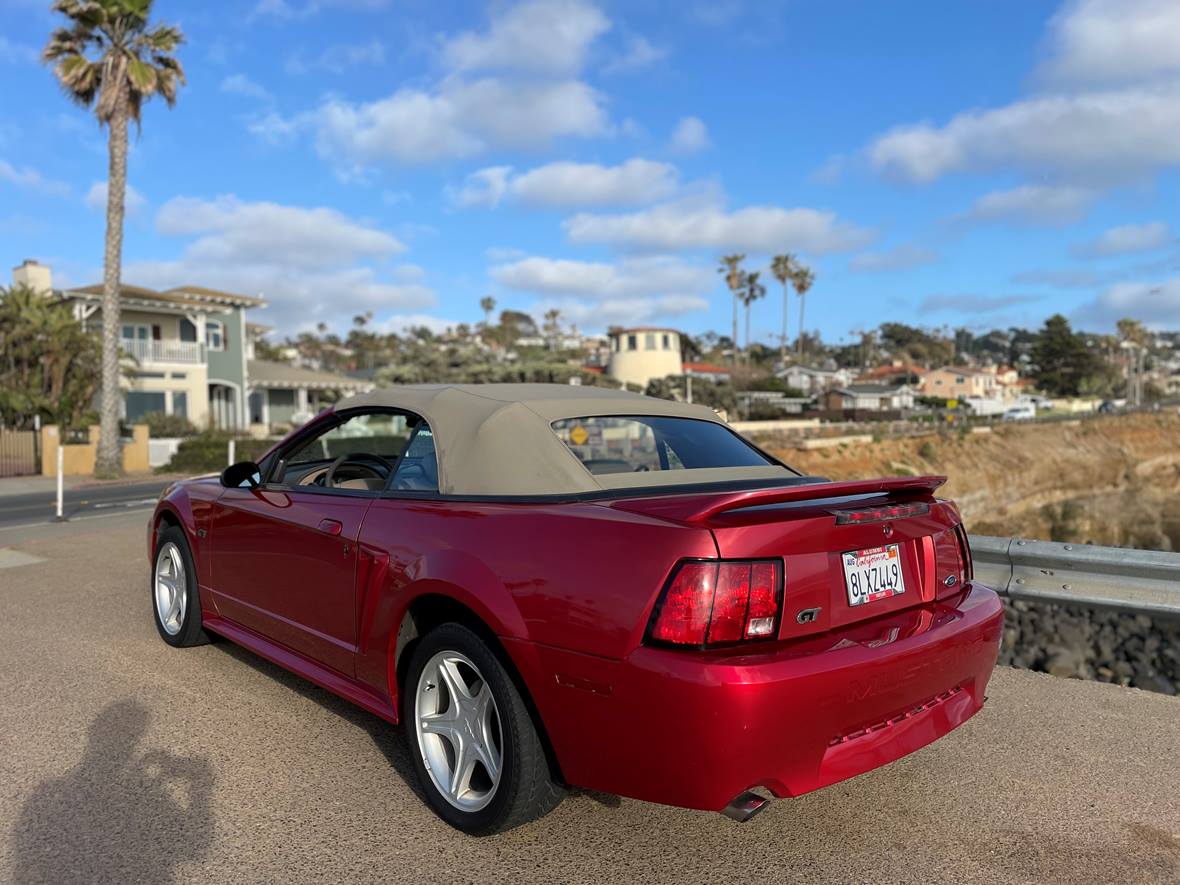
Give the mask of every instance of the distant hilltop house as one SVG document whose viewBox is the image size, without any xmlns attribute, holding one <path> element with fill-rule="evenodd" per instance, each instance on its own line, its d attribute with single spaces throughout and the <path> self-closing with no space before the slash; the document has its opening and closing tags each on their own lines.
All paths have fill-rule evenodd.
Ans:
<svg viewBox="0 0 1180 885">
<path fill-rule="evenodd" d="M 1014 368 L 990 366 L 983 367 L 947 366 L 928 372 L 922 380 L 920 391 L 925 395 L 947 399 L 1011 400 L 1018 397 L 1028 385 Z"/>
<path fill-rule="evenodd" d="M 817 395 L 836 387 L 846 386 L 852 382 L 853 376 L 850 370 L 842 368 L 826 368 L 797 365 L 793 365 L 776 372 L 776 376 L 789 387 L 809 395 Z"/>
<path fill-rule="evenodd" d="M 369 382 L 255 358 L 255 342 L 270 329 L 246 320 L 247 310 L 266 307 L 266 300 L 188 284 L 158 291 L 123 283 L 120 293 L 120 346 L 134 365 L 133 377 L 123 377 L 123 419 L 132 423 L 153 412 L 182 416 L 197 426 L 260 433 L 309 417 L 325 402 L 333 401 L 338 394 L 369 389 Z M 86 329 L 97 334 L 102 327 L 101 284 L 54 290 L 50 268 L 28 259 L 12 272 L 13 285 L 25 284 L 67 304 Z"/>
<path fill-rule="evenodd" d="M 828 410 L 850 412 L 899 412 L 913 408 L 915 399 L 913 390 L 907 385 L 892 386 L 877 384 L 865 384 L 857 383 L 829 390 L 824 397 L 824 403 Z"/>
<path fill-rule="evenodd" d="M 684 373 L 680 344 L 680 334 L 677 330 L 663 327 L 637 327 L 612 330 L 609 335 L 609 356 L 605 374 L 623 384 L 632 384 L 644 389 L 651 380 Z"/>
</svg>

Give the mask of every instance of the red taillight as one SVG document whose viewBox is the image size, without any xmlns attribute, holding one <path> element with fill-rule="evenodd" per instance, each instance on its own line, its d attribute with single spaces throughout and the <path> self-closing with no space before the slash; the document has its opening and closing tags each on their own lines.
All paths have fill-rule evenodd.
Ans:
<svg viewBox="0 0 1180 885">
<path fill-rule="evenodd" d="M 926 503 L 909 503 L 853 510 L 845 510 L 831 511 L 836 515 L 836 525 L 871 523 L 894 519 L 927 515 L 930 511 L 930 505 Z"/>
<path fill-rule="evenodd" d="M 775 638 L 777 632 L 782 583 L 780 561 L 705 562 L 697 561 L 684 562 L 679 566 L 657 606 L 648 635 L 651 640 L 678 645 L 705 646 Z"/>
</svg>

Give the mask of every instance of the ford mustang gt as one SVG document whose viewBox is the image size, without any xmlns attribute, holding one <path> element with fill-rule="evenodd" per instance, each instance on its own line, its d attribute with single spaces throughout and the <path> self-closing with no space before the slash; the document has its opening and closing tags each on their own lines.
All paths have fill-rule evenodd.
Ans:
<svg viewBox="0 0 1180 885">
<path fill-rule="evenodd" d="M 742 438 L 709 409 L 597 388 L 526 384 L 406 386 L 351 397 L 288 436 L 259 460 L 170 486 L 162 496 L 148 529 L 154 615 L 162 640 L 177 648 L 225 637 L 395 724 L 403 723 L 414 767 L 428 801 L 441 818 L 469 835 L 499 832 L 547 813 L 571 785 L 747 819 L 774 797 L 798 796 L 888 763 L 943 736 L 979 711 L 998 650 L 1003 611 L 995 593 L 973 581 L 966 535 L 954 505 L 934 495 L 944 478 L 927 476 L 837 482 L 801 475 Z"/>
</svg>

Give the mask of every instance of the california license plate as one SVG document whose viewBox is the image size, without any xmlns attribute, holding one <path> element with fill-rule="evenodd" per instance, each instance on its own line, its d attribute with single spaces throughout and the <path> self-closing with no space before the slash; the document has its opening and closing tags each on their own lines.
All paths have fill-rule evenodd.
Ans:
<svg viewBox="0 0 1180 885">
<path fill-rule="evenodd" d="M 891 544 L 885 546 L 843 553 L 842 557 L 847 594 L 850 606 L 856 606 L 875 601 L 889 598 L 905 593 L 899 545 Z"/>
</svg>

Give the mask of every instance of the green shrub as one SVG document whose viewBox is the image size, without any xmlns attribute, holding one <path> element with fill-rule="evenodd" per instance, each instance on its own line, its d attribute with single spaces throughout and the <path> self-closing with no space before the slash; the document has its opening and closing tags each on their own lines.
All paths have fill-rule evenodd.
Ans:
<svg viewBox="0 0 1180 885">
<path fill-rule="evenodd" d="M 937 450 L 931 441 L 927 440 L 921 444 L 918 450 L 918 455 L 925 460 L 930 461 L 934 460 L 937 455 Z"/>
<path fill-rule="evenodd" d="M 194 474 L 221 471 L 228 463 L 228 443 L 233 435 L 220 431 L 207 431 L 183 440 L 169 463 L 160 468 L 160 472 Z M 249 438 L 236 438 L 235 457 L 236 461 L 257 460 L 274 444 L 272 440 L 260 440 Z"/>
<path fill-rule="evenodd" d="M 141 419 L 135 423 L 142 423 L 148 425 L 150 437 L 158 439 L 163 438 L 189 437 L 198 434 L 197 428 L 183 416 L 177 415 L 170 415 L 160 412 L 150 412 L 143 415 Z"/>
</svg>

